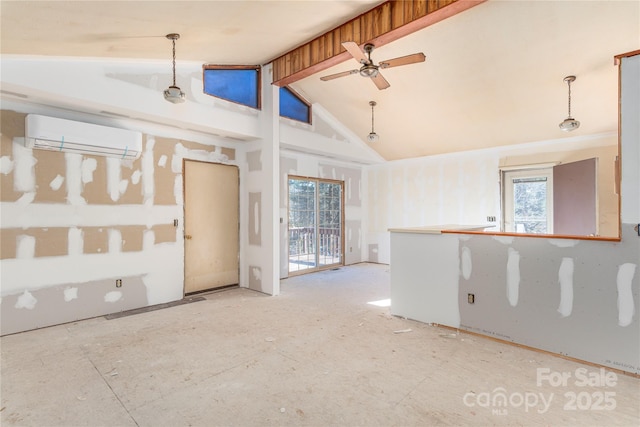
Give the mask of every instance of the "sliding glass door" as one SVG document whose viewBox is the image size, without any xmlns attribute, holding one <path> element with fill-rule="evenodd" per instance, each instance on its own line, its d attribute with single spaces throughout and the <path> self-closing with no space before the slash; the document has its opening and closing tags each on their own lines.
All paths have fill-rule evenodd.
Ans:
<svg viewBox="0 0 640 427">
<path fill-rule="evenodd" d="M 288 228 L 289 250 L 289 273 L 294 274 L 312 271 L 343 264 L 343 183 L 339 181 L 296 177 L 289 177 L 289 215 Z"/>
</svg>

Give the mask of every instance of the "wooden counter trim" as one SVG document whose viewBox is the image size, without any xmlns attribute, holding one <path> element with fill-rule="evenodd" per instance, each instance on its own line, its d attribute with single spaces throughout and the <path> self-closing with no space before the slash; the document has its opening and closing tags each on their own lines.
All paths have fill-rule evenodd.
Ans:
<svg viewBox="0 0 640 427">
<path fill-rule="evenodd" d="M 620 242 L 622 238 L 618 237 L 585 236 L 574 235 L 536 234 L 510 233 L 508 232 L 475 231 L 444 230 L 441 231 L 442 234 L 462 234 L 485 235 L 498 236 L 521 237 L 541 238 L 550 239 L 565 239 L 582 240 L 601 241 Z"/>
</svg>

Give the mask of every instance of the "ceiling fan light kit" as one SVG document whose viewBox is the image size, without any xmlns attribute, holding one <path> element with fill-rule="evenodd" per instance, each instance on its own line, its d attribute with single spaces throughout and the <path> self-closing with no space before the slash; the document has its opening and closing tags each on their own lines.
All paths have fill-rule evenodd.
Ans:
<svg viewBox="0 0 640 427">
<path fill-rule="evenodd" d="M 572 76 L 567 76 L 562 80 L 567 83 L 568 87 L 568 116 L 564 121 L 559 124 L 560 129 L 566 132 L 569 132 L 579 128 L 580 122 L 571 117 L 571 83 L 575 81 L 577 77 L 570 75 Z"/>
<path fill-rule="evenodd" d="M 175 104 L 179 103 L 183 103 L 185 100 L 185 94 L 181 90 L 176 84 L 176 72 L 175 67 L 176 61 L 175 44 L 176 40 L 180 38 L 180 35 L 176 33 L 171 33 L 166 35 L 166 38 L 172 41 L 173 48 L 172 53 L 173 84 L 167 88 L 164 92 L 164 98 L 168 101 Z"/>
</svg>

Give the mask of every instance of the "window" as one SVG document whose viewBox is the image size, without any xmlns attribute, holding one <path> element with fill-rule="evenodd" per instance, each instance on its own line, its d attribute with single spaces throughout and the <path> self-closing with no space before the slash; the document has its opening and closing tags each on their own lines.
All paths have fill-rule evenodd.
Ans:
<svg viewBox="0 0 640 427">
<path fill-rule="evenodd" d="M 311 124 L 311 105 L 303 99 L 291 89 L 287 87 L 281 87 L 279 92 L 280 106 L 279 104 L 280 116 Z"/>
<path fill-rule="evenodd" d="M 261 75 L 259 66 L 233 66 L 203 65 L 203 71 L 204 93 L 236 103 L 248 106 L 257 109 L 261 109 Z"/>
<path fill-rule="evenodd" d="M 511 232 L 537 234 L 553 234 L 553 168 L 545 168 L 547 169 L 502 171 L 502 175 L 504 214 L 504 232 Z"/>
</svg>

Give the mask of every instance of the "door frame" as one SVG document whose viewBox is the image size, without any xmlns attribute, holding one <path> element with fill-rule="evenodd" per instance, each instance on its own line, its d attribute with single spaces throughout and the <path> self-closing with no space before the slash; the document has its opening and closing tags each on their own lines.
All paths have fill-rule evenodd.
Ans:
<svg viewBox="0 0 640 427">
<path fill-rule="evenodd" d="M 287 176 L 287 192 L 286 196 L 287 212 L 286 242 L 287 264 L 287 276 L 294 276 L 336 268 L 338 266 L 344 266 L 345 258 L 345 184 L 343 180 L 339 180 L 289 174 Z M 331 264 L 320 267 L 317 261 L 315 267 L 298 271 L 290 271 L 289 266 L 290 247 L 289 228 L 289 214 L 290 210 L 289 195 L 289 181 L 293 179 L 314 181 L 317 183 L 323 182 L 336 184 L 340 185 L 341 190 L 340 229 L 340 263 Z M 316 202 L 316 219 L 315 227 L 317 231 L 318 227 L 318 215 L 319 207 Z M 318 200 L 318 192 L 319 185 L 316 188 L 316 201 Z M 317 249 L 316 251 L 316 262 L 318 258 Z M 317 239 L 317 232 L 316 233 L 316 241 Z"/>
<path fill-rule="evenodd" d="M 230 164 L 193 159 L 183 158 L 182 163 L 182 185 L 183 207 L 182 230 L 183 254 L 183 297 L 190 295 L 218 290 L 232 287 L 236 287 L 240 285 L 240 278 L 241 268 L 240 263 L 241 259 L 240 254 L 242 242 L 240 234 L 241 230 L 240 222 L 241 210 L 240 212 L 241 204 L 240 183 L 241 175 L 239 165 Z M 238 228 L 237 232 L 238 246 L 238 252 L 237 256 L 238 260 L 238 283 L 200 291 L 186 293 L 187 276 L 186 265 L 187 260 L 186 237 L 187 204 L 186 191 L 186 167 L 187 162 L 233 167 L 237 169 L 238 180 L 237 184 L 238 192 L 237 204 L 238 212 Z"/>
</svg>

